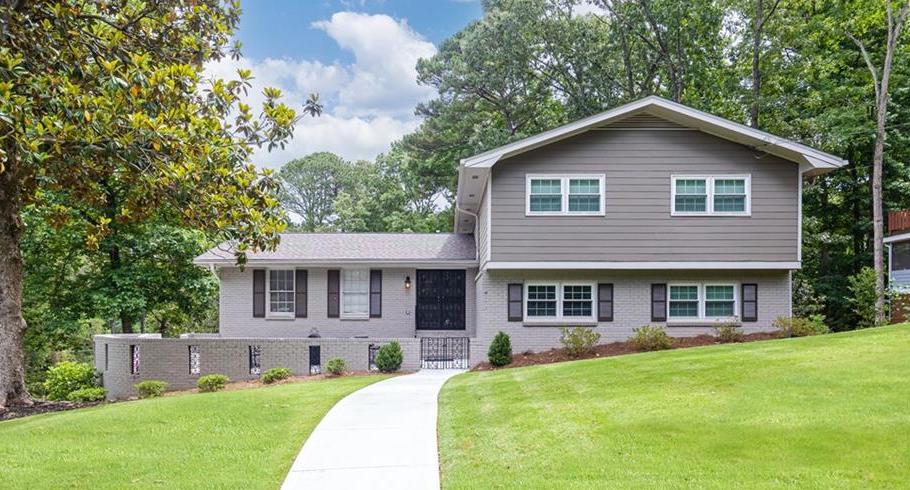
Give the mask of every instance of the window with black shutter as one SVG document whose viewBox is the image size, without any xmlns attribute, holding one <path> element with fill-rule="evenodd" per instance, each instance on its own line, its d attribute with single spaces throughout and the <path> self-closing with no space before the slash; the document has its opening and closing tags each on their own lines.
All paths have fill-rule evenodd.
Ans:
<svg viewBox="0 0 910 490">
<path fill-rule="evenodd" d="M 382 315 L 382 270 L 370 270 L 369 303 L 369 316 L 372 318 L 380 318 Z"/>
<path fill-rule="evenodd" d="M 266 271 L 262 269 L 253 270 L 253 317 L 258 318 L 265 317 L 265 294 L 266 290 L 265 277 Z"/>
<path fill-rule="evenodd" d="M 295 317 L 300 318 L 306 318 L 308 313 L 307 309 L 308 289 L 308 271 L 303 269 L 297 269 L 295 272 Z"/>
<path fill-rule="evenodd" d="M 330 318 L 338 318 L 340 310 L 340 297 L 339 293 L 340 285 L 340 270 L 327 270 L 327 316 Z"/>
</svg>

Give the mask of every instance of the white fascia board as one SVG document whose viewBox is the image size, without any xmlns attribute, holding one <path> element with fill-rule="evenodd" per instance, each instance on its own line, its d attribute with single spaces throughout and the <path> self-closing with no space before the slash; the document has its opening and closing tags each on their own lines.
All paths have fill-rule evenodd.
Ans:
<svg viewBox="0 0 910 490">
<path fill-rule="evenodd" d="M 884 243 L 889 243 L 910 240 L 910 232 L 905 232 L 907 233 L 903 233 L 886 237 L 883 240 Z"/>
<path fill-rule="evenodd" d="M 746 262 L 581 262 L 562 261 L 546 262 L 513 262 L 491 261 L 486 264 L 486 269 L 497 270 L 691 270 L 725 270 L 729 269 L 770 270 L 795 270 L 801 267 L 800 262 L 758 262 L 754 261 Z"/>
</svg>

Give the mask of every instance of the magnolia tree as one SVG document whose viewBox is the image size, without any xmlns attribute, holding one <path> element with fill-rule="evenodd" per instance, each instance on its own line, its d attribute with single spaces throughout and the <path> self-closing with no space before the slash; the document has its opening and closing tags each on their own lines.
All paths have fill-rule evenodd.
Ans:
<svg viewBox="0 0 910 490">
<path fill-rule="evenodd" d="M 236 80 L 205 79 L 202 64 L 228 55 L 239 56 L 239 46 L 227 47 L 240 18 L 239 3 L 219 0 L 162 0 L 151 2 L 132 0 L 0 0 L 0 406 L 30 402 L 24 385 L 22 339 L 26 327 L 22 314 L 23 261 L 21 251 L 22 209 L 30 204 L 60 207 L 51 220 L 82 219 L 88 224 L 85 245 L 96 248 L 114 226 L 140 223 L 166 212 L 186 226 L 199 227 L 234 243 L 239 263 L 249 251 L 273 248 L 286 222 L 276 196 L 277 184 L 267 172 L 257 171 L 250 161 L 254 149 L 281 147 L 292 134 L 298 113 L 278 101 L 281 92 L 266 88 L 261 111 L 240 102 L 250 86 L 251 73 L 240 69 Z M 314 98 L 303 110 L 315 115 L 320 110 Z"/>
</svg>

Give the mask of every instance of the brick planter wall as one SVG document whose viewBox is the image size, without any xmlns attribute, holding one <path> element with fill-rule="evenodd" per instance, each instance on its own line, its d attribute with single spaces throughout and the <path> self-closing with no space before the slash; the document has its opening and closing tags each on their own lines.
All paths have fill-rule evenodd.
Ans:
<svg viewBox="0 0 910 490">
<path fill-rule="evenodd" d="M 410 371 L 419 369 L 420 340 L 416 338 L 251 338 L 221 337 L 217 335 L 190 335 L 179 338 L 162 338 L 156 334 L 121 334 L 117 335 L 98 335 L 94 337 L 94 366 L 103 376 L 103 383 L 110 399 L 123 398 L 135 395 L 134 385 L 142 381 L 154 379 L 168 382 L 170 390 L 195 388 L 199 377 L 208 374 L 225 374 L 233 381 L 256 380 L 258 375 L 250 374 L 249 346 L 261 346 L 260 364 L 262 372 L 274 367 L 287 367 L 297 375 L 309 373 L 309 346 L 319 345 L 322 369 L 329 360 L 337 357 L 345 360 L 349 370 L 364 371 L 368 369 L 369 344 L 382 345 L 394 340 L 400 343 L 404 354 L 401 370 Z M 200 374 L 190 374 L 189 346 L 197 346 L 200 357 Z M 131 373 L 131 346 L 139 346 L 141 363 L 138 375 Z"/>
</svg>

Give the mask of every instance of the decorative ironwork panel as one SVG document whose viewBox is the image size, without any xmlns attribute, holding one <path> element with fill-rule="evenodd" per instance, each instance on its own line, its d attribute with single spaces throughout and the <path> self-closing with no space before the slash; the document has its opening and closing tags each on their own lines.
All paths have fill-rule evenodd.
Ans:
<svg viewBox="0 0 910 490">
<path fill-rule="evenodd" d="M 131 374 L 139 374 L 141 365 L 141 358 L 140 345 L 130 345 L 131 363 Z"/>
<path fill-rule="evenodd" d="M 465 337 L 423 337 L 421 340 L 420 359 L 421 357 L 421 367 L 425 369 L 467 369 L 469 366 L 469 338 Z"/>
<path fill-rule="evenodd" d="M 368 371 L 378 371 L 378 367 L 375 362 L 376 356 L 380 348 L 380 345 L 374 344 L 370 344 L 368 347 Z"/>
<path fill-rule="evenodd" d="M 465 330 L 465 270 L 417 270 L 417 279 L 416 328 L 430 330 Z"/>
<path fill-rule="evenodd" d="M 257 375 L 261 374 L 261 346 L 257 345 L 250 345 L 249 348 L 249 359 L 250 375 Z"/>
<path fill-rule="evenodd" d="M 201 361 L 199 349 L 199 345 L 192 345 L 188 347 L 189 353 L 189 373 L 193 375 L 200 374 L 201 370 Z"/>
<path fill-rule="evenodd" d="M 321 347 L 318 345 L 312 345 L 308 347 L 309 361 L 309 371 L 311 375 L 316 375 L 321 374 Z"/>
</svg>

